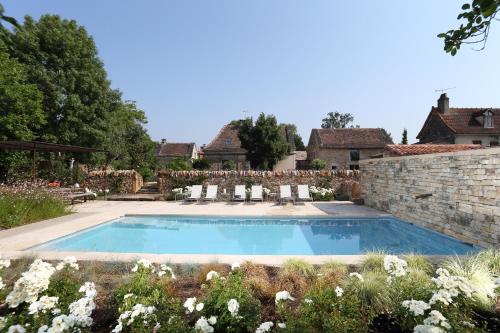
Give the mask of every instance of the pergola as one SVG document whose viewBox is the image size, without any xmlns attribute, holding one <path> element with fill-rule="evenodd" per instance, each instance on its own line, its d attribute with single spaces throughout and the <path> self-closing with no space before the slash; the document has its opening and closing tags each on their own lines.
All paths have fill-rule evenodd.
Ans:
<svg viewBox="0 0 500 333">
<path fill-rule="evenodd" d="M 32 176 L 35 181 L 37 172 L 36 164 L 37 156 L 37 152 L 76 152 L 74 153 L 83 152 L 107 152 L 106 150 L 100 149 L 77 146 L 70 145 L 58 144 L 35 141 L 19 141 L 10 140 L 6 141 L 0 141 L 0 149 L 15 150 L 27 150 L 32 152 Z"/>
</svg>

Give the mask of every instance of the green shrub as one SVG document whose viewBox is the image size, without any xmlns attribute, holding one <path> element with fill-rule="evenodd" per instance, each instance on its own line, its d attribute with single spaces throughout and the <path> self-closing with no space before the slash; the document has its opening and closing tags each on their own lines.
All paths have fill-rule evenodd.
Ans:
<svg viewBox="0 0 500 333">
<path fill-rule="evenodd" d="M 70 213 L 69 209 L 61 199 L 50 194 L 42 190 L 24 190 L 20 191 L 6 191 L 0 192 L 0 228 L 10 228 L 39 221 L 57 217 Z"/>
<path fill-rule="evenodd" d="M 203 298 L 204 306 L 202 312 L 206 318 L 213 316 L 217 316 L 217 322 L 213 326 L 216 332 L 253 332 L 260 322 L 261 305 L 258 299 L 254 297 L 249 289 L 244 285 L 242 273 L 238 271 L 232 273 L 224 279 L 215 276 L 207 285 L 205 289 L 205 294 Z M 230 302 L 234 304 L 238 304 L 236 312 L 230 312 Z"/>
<path fill-rule="evenodd" d="M 362 275 L 363 280 L 353 277 L 348 280 L 348 288 L 353 291 L 357 298 L 360 302 L 363 309 L 369 309 L 375 313 L 384 313 L 391 307 L 391 295 L 387 280 L 387 274 L 379 270 L 369 271 L 364 270 Z"/>
<path fill-rule="evenodd" d="M 409 255 L 404 255 L 403 258 L 407 263 L 408 264 L 408 268 L 412 270 L 420 270 L 428 274 L 432 274 L 434 272 L 434 268 L 427 258 L 421 255 L 413 254 L 407 254 Z"/>
<path fill-rule="evenodd" d="M 283 262 L 282 267 L 282 271 L 299 274 L 303 275 L 305 278 L 309 278 L 315 275 L 316 271 L 313 265 L 308 262 L 304 260 L 300 259 L 291 258 Z"/>
<path fill-rule="evenodd" d="M 166 166 L 167 169 L 178 171 L 185 170 L 191 170 L 192 168 L 191 164 L 189 163 L 187 159 L 183 158 L 176 158 L 168 163 Z"/>
<path fill-rule="evenodd" d="M 362 272 L 369 271 L 375 271 L 384 272 L 384 259 L 385 253 L 383 252 L 367 252 L 362 260 L 360 264 L 360 269 Z"/>
<path fill-rule="evenodd" d="M 221 166 L 222 170 L 230 171 L 232 170 L 236 170 L 236 163 L 232 160 L 226 160 L 224 161 L 223 161 Z"/>
<path fill-rule="evenodd" d="M 326 162 L 324 160 L 318 159 L 313 159 L 310 165 L 311 169 L 317 170 L 321 170 L 325 168 L 326 166 Z"/>
<path fill-rule="evenodd" d="M 193 169 L 198 170 L 209 170 L 210 168 L 210 164 L 208 160 L 204 159 L 197 159 L 193 161 L 192 165 Z"/>
</svg>

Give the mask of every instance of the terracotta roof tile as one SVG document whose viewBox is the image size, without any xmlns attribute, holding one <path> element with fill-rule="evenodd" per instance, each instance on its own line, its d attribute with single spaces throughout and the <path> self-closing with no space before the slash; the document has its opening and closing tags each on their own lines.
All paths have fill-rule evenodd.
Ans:
<svg viewBox="0 0 500 333">
<path fill-rule="evenodd" d="M 193 143 L 165 143 L 160 146 L 160 148 L 158 152 L 158 156 L 163 157 L 171 156 L 180 157 L 188 157 L 188 158 L 192 156 L 193 149 L 195 148 L 195 144 Z"/>
<path fill-rule="evenodd" d="M 393 154 L 401 156 L 416 155 L 437 153 L 452 152 L 468 150 L 479 149 L 484 148 L 480 145 L 470 144 L 416 144 L 412 145 L 394 144 L 390 144 L 385 147 L 385 151 L 387 151 Z"/>
<path fill-rule="evenodd" d="M 344 128 L 340 129 L 312 129 L 319 134 L 321 147 L 328 148 L 384 148 L 386 144 L 392 143 L 392 140 L 387 136 L 386 136 L 382 128 Z"/>
<path fill-rule="evenodd" d="M 231 124 L 227 124 L 221 129 L 217 135 L 204 149 L 204 153 L 208 153 L 217 151 L 243 153 L 247 151 L 241 147 L 241 142 L 238 136 L 238 130 L 237 126 Z"/>
</svg>

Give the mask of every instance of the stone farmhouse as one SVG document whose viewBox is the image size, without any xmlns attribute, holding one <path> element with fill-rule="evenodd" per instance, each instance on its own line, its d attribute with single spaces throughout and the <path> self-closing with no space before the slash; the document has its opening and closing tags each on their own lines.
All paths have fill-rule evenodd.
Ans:
<svg viewBox="0 0 500 333">
<path fill-rule="evenodd" d="M 220 170 L 224 161 L 234 161 L 237 170 L 244 170 L 248 168 L 246 157 L 246 150 L 241 147 L 241 142 L 238 136 L 238 129 L 236 125 L 228 124 L 223 127 L 212 141 L 203 148 L 203 158 L 209 161 L 213 170 Z"/>
<path fill-rule="evenodd" d="M 417 136 L 419 143 L 446 144 L 478 144 L 487 147 L 494 147 L 499 146 L 500 128 L 500 109 L 488 108 L 453 108 L 449 107 L 449 99 L 445 93 L 438 98 L 437 107 L 432 108 L 421 130 Z"/>
<path fill-rule="evenodd" d="M 176 143 L 162 142 L 159 146 L 157 153 L 157 157 L 161 164 L 166 164 L 177 158 L 183 158 L 190 162 L 198 158 L 198 151 L 195 143 Z"/>
<path fill-rule="evenodd" d="M 438 153 L 455 152 L 467 150 L 481 149 L 484 147 L 480 145 L 470 144 L 415 144 L 411 145 L 399 144 L 388 144 L 385 148 L 383 153 L 381 157 L 395 157 L 417 155 L 431 154 Z"/>
<path fill-rule="evenodd" d="M 382 154 L 386 145 L 393 143 L 392 140 L 382 128 L 333 128 L 331 129 L 312 129 L 309 140 L 307 150 L 307 158 L 309 163 L 315 159 L 320 159 L 326 162 L 326 169 L 349 169 L 354 170 L 359 168 L 359 160 L 366 159 Z"/>
</svg>

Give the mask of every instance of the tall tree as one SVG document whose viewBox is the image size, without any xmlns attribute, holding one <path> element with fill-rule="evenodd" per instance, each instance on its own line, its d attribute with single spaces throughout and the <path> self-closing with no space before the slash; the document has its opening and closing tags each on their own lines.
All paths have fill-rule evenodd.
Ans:
<svg viewBox="0 0 500 333">
<path fill-rule="evenodd" d="M 247 150 L 247 158 L 250 162 L 252 169 L 272 169 L 275 164 L 287 153 L 289 146 L 283 134 L 282 128 L 277 122 L 275 116 L 271 115 L 266 116 L 262 112 L 254 123 L 252 118 L 245 119 L 238 122 L 239 130 L 238 135 L 243 148 Z"/>
<path fill-rule="evenodd" d="M 353 115 L 349 113 L 329 112 L 326 118 L 322 119 L 322 123 L 321 127 L 324 128 L 345 128 L 349 126 L 354 120 L 354 119 Z M 350 127 L 355 127 L 351 125 Z"/>
<path fill-rule="evenodd" d="M 403 131 L 402 135 L 401 144 L 408 144 L 408 140 L 407 135 L 408 134 L 407 131 L 406 127 Z"/>
<path fill-rule="evenodd" d="M 297 128 L 295 124 L 282 124 L 287 130 L 288 131 L 288 135 L 290 135 L 296 150 L 297 150 L 301 151 L 306 149 L 301 136 L 298 133 L 298 132 Z"/>
<path fill-rule="evenodd" d="M 443 33 L 438 34 L 438 37 L 444 39 L 444 50 L 454 56 L 460 48 L 462 44 L 480 44 L 479 51 L 485 48 L 492 22 L 496 20 L 496 16 L 500 10 L 500 0 L 473 0 L 462 5 L 462 11 L 456 19 L 465 21 L 456 29 L 453 29 Z"/>
</svg>

